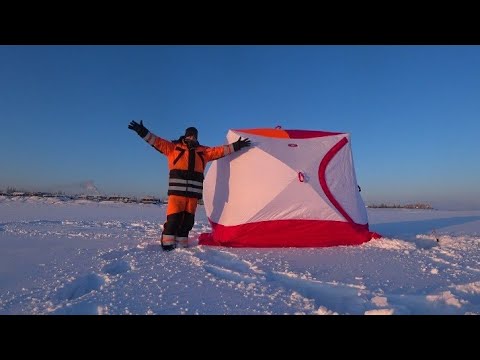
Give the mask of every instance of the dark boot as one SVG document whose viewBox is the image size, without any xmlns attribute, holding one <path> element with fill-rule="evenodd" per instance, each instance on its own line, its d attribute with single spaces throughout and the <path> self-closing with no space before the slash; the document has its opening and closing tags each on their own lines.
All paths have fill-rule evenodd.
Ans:
<svg viewBox="0 0 480 360">
<path fill-rule="evenodd" d="M 166 251 L 170 251 L 176 248 L 175 240 L 176 236 L 174 235 L 172 235 L 162 234 L 161 241 L 161 245 L 163 250 Z"/>
<path fill-rule="evenodd" d="M 170 245 L 163 245 L 163 244 L 162 242 L 161 246 L 164 251 L 170 251 L 175 249 L 175 245 L 174 244 Z"/>
</svg>

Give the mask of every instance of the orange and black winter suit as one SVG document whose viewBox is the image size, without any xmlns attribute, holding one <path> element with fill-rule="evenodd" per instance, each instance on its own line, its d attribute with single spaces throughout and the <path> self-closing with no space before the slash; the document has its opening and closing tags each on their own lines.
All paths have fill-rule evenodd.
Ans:
<svg viewBox="0 0 480 360">
<path fill-rule="evenodd" d="M 187 247 L 188 235 L 194 224 L 194 218 L 197 206 L 198 200 L 202 198 L 205 165 L 209 162 L 230 154 L 234 152 L 233 144 L 214 147 L 209 147 L 201 145 L 191 149 L 182 141 L 183 137 L 176 141 L 171 142 L 161 138 L 150 132 L 143 139 L 157 150 L 166 156 L 168 160 L 169 174 L 168 200 L 167 211 L 167 219 L 162 234 L 162 245 L 176 245 L 179 247 Z"/>
</svg>

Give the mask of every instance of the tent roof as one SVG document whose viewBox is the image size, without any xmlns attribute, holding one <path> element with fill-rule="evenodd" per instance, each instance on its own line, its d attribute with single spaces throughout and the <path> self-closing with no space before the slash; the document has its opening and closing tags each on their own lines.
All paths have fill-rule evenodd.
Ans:
<svg viewBox="0 0 480 360">
<path fill-rule="evenodd" d="M 276 138 L 304 139 L 309 138 L 322 137 L 343 134 L 342 132 L 332 132 L 309 130 L 288 130 L 277 128 L 256 128 L 254 129 L 232 129 L 233 131 L 240 132 L 267 137 Z"/>
</svg>

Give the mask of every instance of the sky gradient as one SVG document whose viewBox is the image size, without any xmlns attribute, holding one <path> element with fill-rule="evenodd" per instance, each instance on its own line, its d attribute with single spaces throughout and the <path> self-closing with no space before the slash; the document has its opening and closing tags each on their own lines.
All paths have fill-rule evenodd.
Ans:
<svg viewBox="0 0 480 360">
<path fill-rule="evenodd" d="M 480 143 L 477 139 L 480 133 L 480 46 L 263 46 L 98 46 L 0 46 L 0 190 L 12 187 L 34 190 L 72 191 L 89 180 L 101 193 L 112 194 L 166 196 L 168 173 L 166 158 L 152 148 L 127 127 L 130 121 L 143 119 L 144 125 L 154 133 L 167 139 L 177 139 L 189 125 L 198 127 L 200 143 L 211 146 L 224 144 L 228 128 L 280 127 L 285 128 L 350 132 L 356 173 L 365 203 L 396 203 L 427 202 L 440 209 L 480 209 Z"/>
</svg>

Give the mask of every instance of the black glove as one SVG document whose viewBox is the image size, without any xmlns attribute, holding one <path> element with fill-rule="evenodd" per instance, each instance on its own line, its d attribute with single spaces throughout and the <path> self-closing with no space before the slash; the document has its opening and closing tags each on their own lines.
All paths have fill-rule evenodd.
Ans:
<svg viewBox="0 0 480 360">
<path fill-rule="evenodd" d="M 143 138 L 147 135 L 149 131 L 148 130 L 143 124 L 143 119 L 142 121 L 141 119 L 140 124 L 134 121 L 131 121 L 128 127 L 130 129 L 136 132 L 137 132 L 138 135 Z"/>
<path fill-rule="evenodd" d="M 250 139 L 246 138 L 242 140 L 240 136 L 239 139 L 235 142 L 233 143 L 234 151 L 237 151 L 245 147 L 247 147 L 251 145 Z"/>
</svg>

